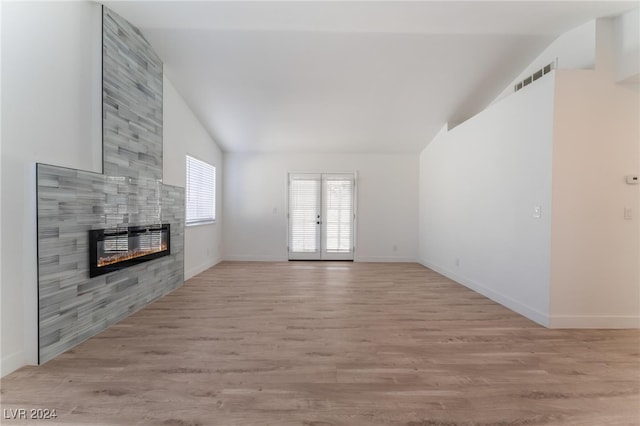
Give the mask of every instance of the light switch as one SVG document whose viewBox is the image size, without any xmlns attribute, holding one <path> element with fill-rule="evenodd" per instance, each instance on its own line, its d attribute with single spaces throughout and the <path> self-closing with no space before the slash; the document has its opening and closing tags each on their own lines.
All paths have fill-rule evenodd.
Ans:
<svg viewBox="0 0 640 426">
<path fill-rule="evenodd" d="M 632 220 L 633 218 L 633 209 L 629 207 L 625 207 L 624 210 L 624 219 L 627 220 Z"/>
<path fill-rule="evenodd" d="M 533 217 L 538 219 L 541 218 L 541 206 L 534 206 L 533 213 Z"/>
</svg>

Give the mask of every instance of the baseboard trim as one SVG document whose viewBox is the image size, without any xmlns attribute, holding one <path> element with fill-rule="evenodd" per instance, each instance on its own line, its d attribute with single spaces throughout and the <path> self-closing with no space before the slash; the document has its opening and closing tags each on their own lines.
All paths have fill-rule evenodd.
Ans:
<svg viewBox="0 0 640 426">
<path fill-rule="evenodd" d="M 550 328 L 565 328 L 606 329 L 636 329 L 640 328 L 640 317 L 636 316 L 597 315 L 552 315 L 550 318 Z"/>
<path fill-rule="evenodd" d="M 358 262 L 384 263 L 417 263 L 416 258 L 394 257 L 388 257 L 366 256 L 356 256 L 355 261 Z"/>
<path fill-rule="evenodd" d="M 243 255 L 242 255 L 232 255 L 228 256 L 224 256 L 223 261 L 230 261 L 234 262 L 235 261 L 240 262 L 244 261 L 251 262 L 285 262 L 288 260 L 286 257 L 270 256 Z"/>
<path fill-rule="evenodd" d="M 24 351 L 18 351 L 4 357 L 3 356 L 0 362 L 0 377 L 4 377 L 9 374 L 13 372 L 26 365 L 25 360 Z"/>
<path fill-rule="evenodd" d="M 452 280 L 480 294 L 529 319 L 545 327 L 549 327 L 550 320 L 549 315 L 544 313 L 510 297 L 495 291 L 475 281 L 463 276 L 457 274 L 447 269 L 424 260 L 420 260 L 420 264 L 439 273 Z"/>
<path fill-rule="evenodd" d="M 198 265 L 187 270 L 185 270 L 185 278 L 184 276 L 185 281 L 195 276 L 216 265 L 222 261 L 221 257 L 216 258 Z"/>
<path fill-rule="evenodd" d="M 270 256 L 242 255 L 228 255 L 223 258 L 224 261 L 245 261 L 268 262 L 285 262 L 289 260 L 286 257 Z M 388 263 L 417 263 L 416 258 L 396 257 L 388 257 L 366 256 L 362 257 L 357 255 L 354 260 L 355 262 Z"/>
</svg>

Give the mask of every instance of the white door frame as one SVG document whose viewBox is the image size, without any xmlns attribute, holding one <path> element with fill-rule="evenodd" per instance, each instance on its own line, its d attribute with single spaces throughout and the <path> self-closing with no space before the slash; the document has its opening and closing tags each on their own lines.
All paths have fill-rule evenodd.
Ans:
<svg viewBox="0 0 640 426">
<path fill-rule="evenodd" d="M 357 219 L 357 172 L 288 172 L 286 176 L 286 200 L 287 222 L 287 251 L 289 260 L 355 260 Z M 342 175 L 353 180 L 352 204 L 353 214 L 351 220 L 351 224 L 352 238 L 350 251 L 345 253 L 328 252 L 326 249 L 326 229 L 324 222 L 326 215 L 326 204 L 323 198 L 325 191 L 325 180 L 323 175 L 328 177 Z M 291 249 L 291 204 L 291 189 L 290 187 L 292 175 L 308 175 L 310 180 L 319 179 L 320 184 L 318 198 L 319 198 L 316 218 L 317 232 L 317 250 L 312 252 L 293 252 Z"/>
</svg>

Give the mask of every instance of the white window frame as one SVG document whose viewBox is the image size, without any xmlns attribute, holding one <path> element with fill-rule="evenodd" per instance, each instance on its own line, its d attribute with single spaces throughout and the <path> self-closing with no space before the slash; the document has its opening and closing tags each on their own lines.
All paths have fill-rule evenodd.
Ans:
<svg viewBox="0 0 640 426">
<path fill-rule="evenodd" d="M 185 226 L 195 226 L 207 224 L 211 224 L 216 222 L 216 210 L 217 206 L 216 199 L 216 167 L 204 161 L 198 159 L 190 155 L 186 155 L 186 163 L 185 204 Z"/>
</svg>

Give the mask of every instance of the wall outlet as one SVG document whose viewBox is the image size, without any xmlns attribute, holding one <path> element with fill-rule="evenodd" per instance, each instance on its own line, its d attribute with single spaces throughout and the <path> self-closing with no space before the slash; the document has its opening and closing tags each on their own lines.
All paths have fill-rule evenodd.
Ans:
<svg viewBox="0 0 640 426">
<path fill-rule="evenodd" d="M 627 220 L 632 220 L 633 218 L 633 209 L 629 207 L 625 207 L 624 210 L 624 219 Z"/>
<path fill-rule="evenodd" d="M 460 266 L 460 262 L 459 258 L 455 258 L 455 266 L 458 267 Z"/>
<path fill-rule="evenodd" d="M 397 252 L 398 248 L 398 247 L 397 245 L 393 245 L 393 252 Z"/>
<path fill-rule="evenodd" d="M 541 206 L 534 206 L 533 213 L 533 217 L 537 219 L 541 218 Z"/>
</svg>

